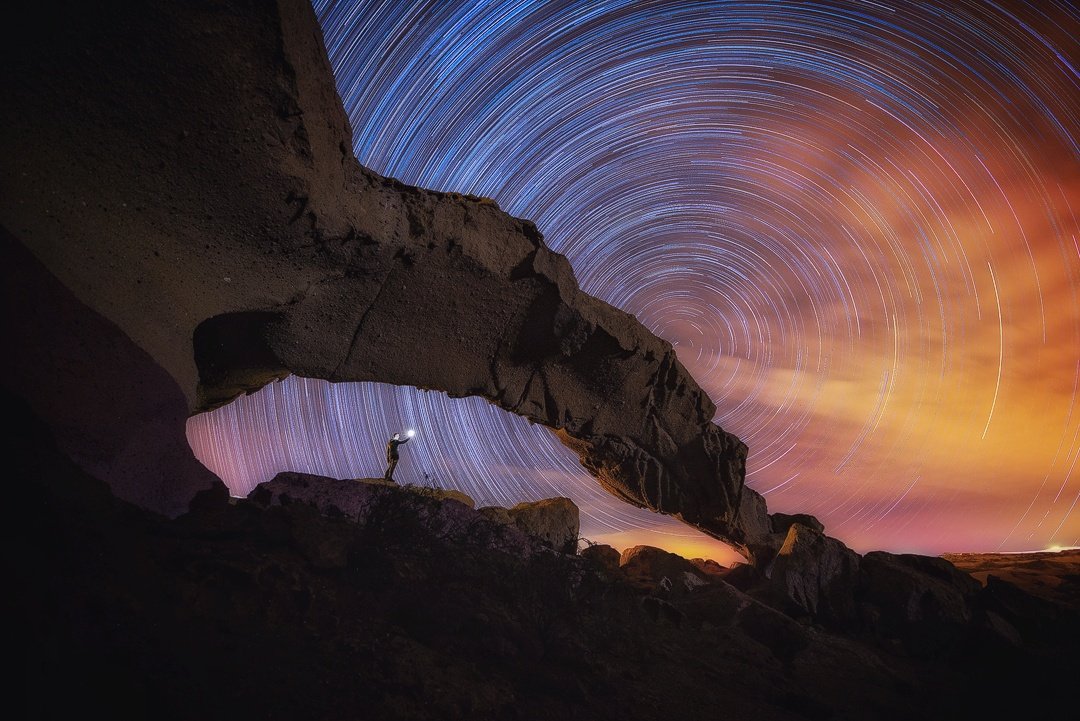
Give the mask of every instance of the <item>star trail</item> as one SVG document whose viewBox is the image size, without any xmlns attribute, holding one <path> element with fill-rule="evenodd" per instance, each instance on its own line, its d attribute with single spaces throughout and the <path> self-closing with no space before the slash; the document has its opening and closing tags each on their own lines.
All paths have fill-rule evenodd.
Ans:
<svg viewBox="0 0 1080 721">
<path fill-rule="evenodd" d="M 749 444 L 748 485 L 765 494 L 771 511 L 810 512 L 852 548 L 919 552 L 1024 550 L 1080 544 L 1080 395 L 1080 11 L 1070 3 L 923 2 L 441 2 L 315 0 L 360 163 L 411 184 L 493 198 L 506 212 L 535 221 L 551 247 L 569 257 L 583 289 L 630 313 L 676 346 L 681 360 L 718 405 L 717 422 Z M 674 520 L 629 507 L 604 493 L 552 434 L 477 399 L 455 399 L 414 389 L 291 378 L 189 422 L 188 436 L 199 458 L 242 496 L 281 469 L 295 469 L 341 477 L 382 476 L 385 438 L 415 426 L 395 476 L 399 481 L 458 488 L 487 504 L 568 494 L 583 507 L 583 536 L 618 546 L 650 542 L 690 555 L 723 556 L 714 544 Z"/>
</svg>

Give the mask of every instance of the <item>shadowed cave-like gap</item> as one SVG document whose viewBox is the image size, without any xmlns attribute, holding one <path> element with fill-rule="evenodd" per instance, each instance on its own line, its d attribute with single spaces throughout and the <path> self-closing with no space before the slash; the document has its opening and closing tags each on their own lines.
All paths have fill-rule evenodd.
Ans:
<svg viewBox="0 0 1080 721">
<path fill-rule="evenodd" d="M 581 509 L 581 536 L 594 542 L 610 544 L 620 550 L 638 544 L 658 546 L 687 557 L 711 558 L 724 565 L 745 560 L 735 549 L 671 517 L 632 506 L 604 491 L 580 464 L 575 454 L 543 427 L 504 410 L 480 397 L 451 398 L 443 392 L 372 382 L 331 382 L 291 375 L 215 409 L 189 417 L 186 428 L 187 439 L 197 459 L 224 481 L 234 496 L 244 497 L 258 484 L 285 470 L 342 478 L 381 477 L 385 469 L 385 442 L 393 432 L 416 428 L 417 438 L 404 446 L 394 479 L 402 484 L 433 485 L 465 492 L 480 505 L 510 506 L 518 502 L 556 496 L 570 497 Z"/>
</svg>

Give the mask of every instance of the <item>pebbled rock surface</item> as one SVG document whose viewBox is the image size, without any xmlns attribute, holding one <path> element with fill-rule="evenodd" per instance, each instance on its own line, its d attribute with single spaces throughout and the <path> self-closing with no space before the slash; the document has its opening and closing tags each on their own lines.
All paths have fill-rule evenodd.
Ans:
<svg viewBox="0 0 1080 721">
<path fill-rule="evenodd" d="M 535 225 L 502 212 L 491 200 L 413 188 L 359 166 L 352 153 L 350 126 L 337 95 L 318 24 L 307 1 L 197 3 L 156 0 L 141 3 L 71 4 L 30 8 L 7 25 L 0 74 L 4 164 L 0 165 L 0 224 L 91 311 L 117 327 L 180 389 L 192 411 L 209 409 L 290 373 L 340 381 L 378 381 L 442 390 L 453 396 L 477 395 L 552 429 L 605 489 L 632 504 L 672 515 L 755 556 L 769 556 L 779 547 L 761 496 L 743 485 L 746 445 L 711 422 L 716 409 L 678 360 L 673 349 L 629 315 L 581 291 L 566 259 L 548 249 Z M 178 498 L 162 498 L 149 506 L 174 509 Z M 175 491 L 185 499 L 195 491 L 189 484 Z"/>
</svg>

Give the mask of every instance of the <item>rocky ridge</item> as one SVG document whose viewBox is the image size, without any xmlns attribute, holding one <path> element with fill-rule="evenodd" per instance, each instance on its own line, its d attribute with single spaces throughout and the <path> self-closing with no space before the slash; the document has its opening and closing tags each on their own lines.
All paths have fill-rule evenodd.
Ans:
<svg viewBox="0 0 1080 721">
<path fill-rule="evenodd" d="M 644 546 L 624 551 L 593 545 L 574 555 L 557 550 L 541 535 L 565 515 L 561 503 L 535 505 L 532 515 L 549 518 L 534 536 L 449 492 L 369 481 L 346 481 L 283 473 L 246 499 L 230 498 L 221 484 L 196 496 L 189 512 L 170 520 L 119 500 L 60 452 L 46 430 L 19 401 L 7 399 L 17 424 L 11 501 L 36 542 L 3 549 L 11 583 L 6 616 L 15 653 L 25 660 L 18 702 L 27 718 L 67 718 L 88 708 L 107 709 L 116 718 L 407 719 L 714 719 L 719 714 L 756 719 L 958 719 L 991 715 L 1015 689 L 1031 713 L 1050 719 L 1070 701 L 1069 660 L 1079 637 L 1076 609 L 1048 617 L 1044 602 L 1013 587 L 983 587 L 942 560 L 867 554 L 859 562 L 876 570 L 847 587 L 844 574 L 820 573 L 795 583 L 789 574 L 771 579 L 752 565 L 721 568 Z M 845 593 L 851 594 L 855 616 L 820 615 Z M 792 607 L 820 588 L 817 612 Z M 65 693 L 55 693 L 56 678 L 65 678 Z"/>
</svg>

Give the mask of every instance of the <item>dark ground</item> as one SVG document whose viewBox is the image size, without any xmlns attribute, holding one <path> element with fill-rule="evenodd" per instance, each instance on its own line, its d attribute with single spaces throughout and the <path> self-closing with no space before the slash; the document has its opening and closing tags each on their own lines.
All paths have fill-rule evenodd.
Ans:
<svg viewBox="0 0 1080 721">
<path fill-rule="evenodd" d="M 1075 718 L 1072 665 L 1076 638 L 1076 613 L 1047 616 L 1041 602 L 1016 590 L 1012 602 L 1037 604 L 1015 617 L 1036 617 L 1019 648 L 996 636 L 974 632 L 914 650 L 894 639 L 840 635 L 784 616 L 719 580 L 694 591 L 648 591 L 577 557 L 534 548 L 524 557 L 500 536 L 500 526 L 461 506 L 454 513 L 476 515 L 465 535 L 448 536 L 425 520 L 440 501 L 403 490 L 392 493 L 360 524 L 345 518 L 326 518 L 304 504 L 268 505 L 253 499 L 230 503 L 223 488 L 198 496 L 190 513 L 170 522 L 117 499 L 57 451 L 45 430 L 18 401 L 7 399 L 9 419 L 18 419 L 9 478 L 6 613 L 22 718 L 49 719 L 94 713 L 113 718 L 194 719 L 921 719 L 998 718 L 1003 703 L 1022 703 L 1032 718 Z"/>
</svg>

